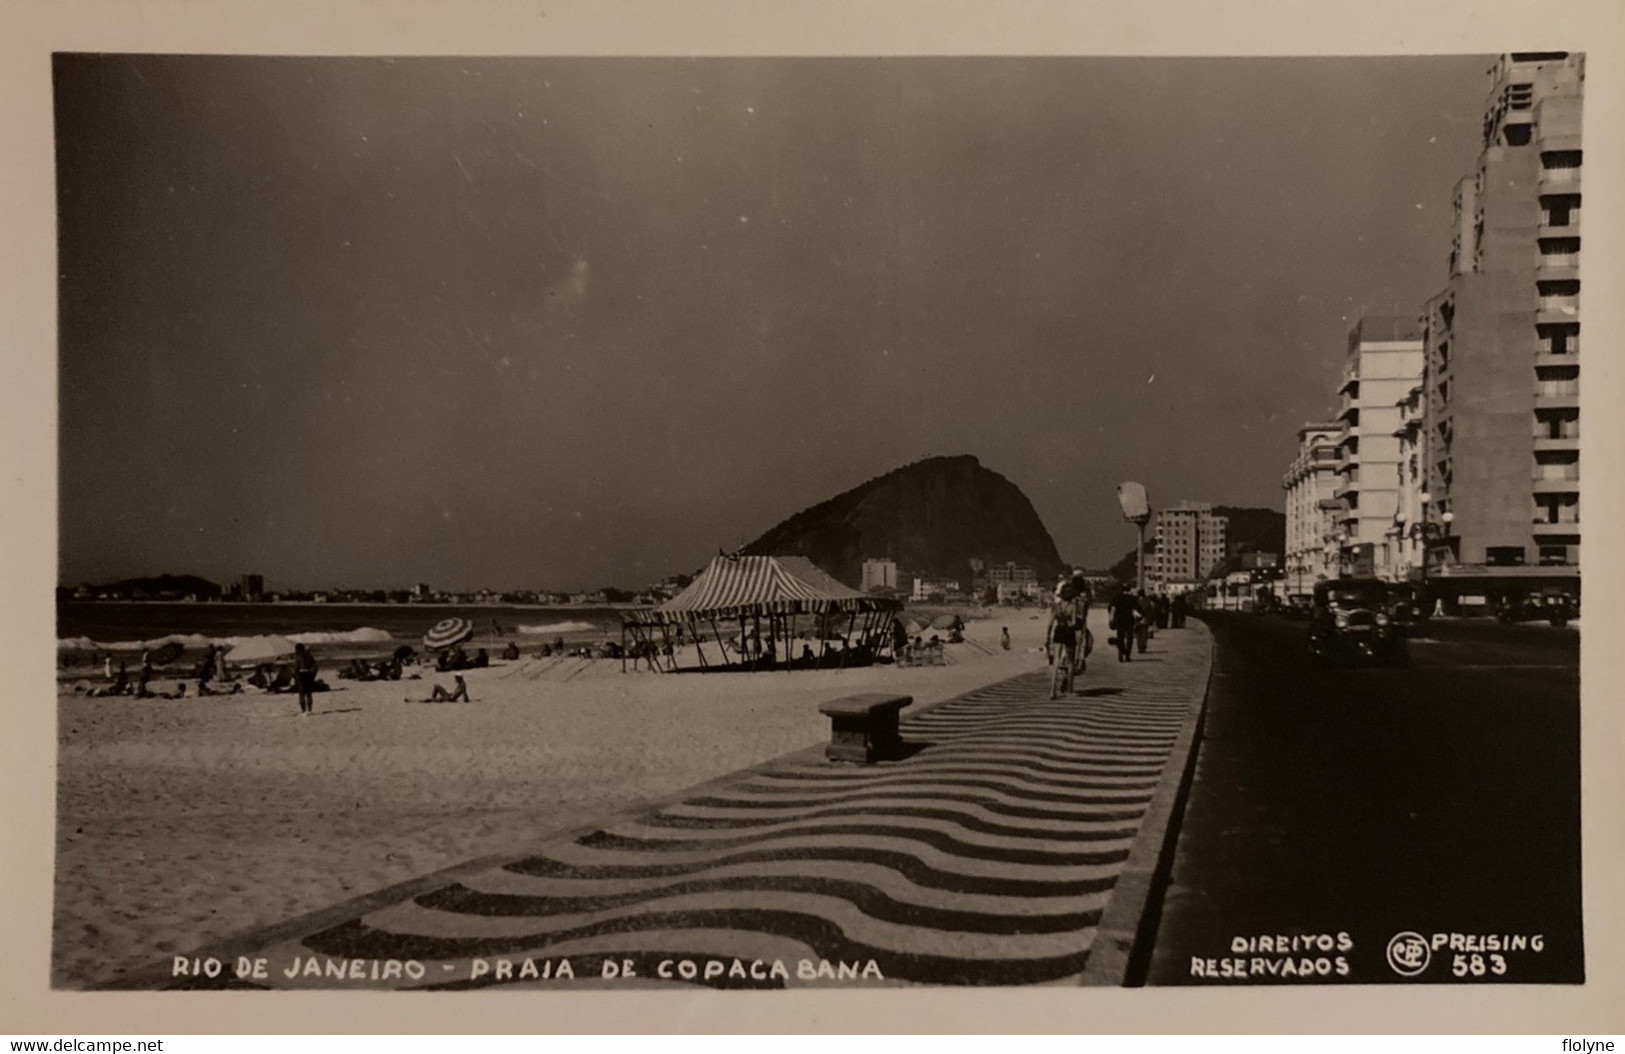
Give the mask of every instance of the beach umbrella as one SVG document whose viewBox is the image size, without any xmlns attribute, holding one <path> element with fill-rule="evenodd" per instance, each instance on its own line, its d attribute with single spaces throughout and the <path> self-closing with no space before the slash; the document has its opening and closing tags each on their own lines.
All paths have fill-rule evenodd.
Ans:
<svg viewBox="0 0 1625 1054">
<path fill-rule="evenodd" d="M 469 619 L 450 617 L 439 622 L 425 634 L 424 643 L 426 647 L 436 650 L 448 648 L 470 639 L 474 633 L 474 624 Z"/>
<path fill-rule="evenodd" d="M 272 662 L 292 655 L 295 651 L 294 644 L 285 637 L 277 636 L 264 636 L 250 638 L 240 641 L 225 655 L 225 662 L 241 664 L 258 664 Z"/>
</svg>

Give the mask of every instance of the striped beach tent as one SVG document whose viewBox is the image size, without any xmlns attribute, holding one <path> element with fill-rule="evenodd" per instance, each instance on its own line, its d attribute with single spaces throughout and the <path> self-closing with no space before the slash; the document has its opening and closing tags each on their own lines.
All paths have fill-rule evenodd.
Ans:
<svg viewBox="0 0 1625 1054">
<path fill-rule="evenodd" d="M 745 615 L 791 614 L 820 614 L 832 612 L 866 612 L 895 609 L 900 605 L 893 599 L 868 596 L 841 583 L 801 556 L 739 556 L 717 556 L 684 592 L 651 611 L 638 613 L 654 621 L 685 620 L 696 617 L 729 618 Z"/>
</svg>

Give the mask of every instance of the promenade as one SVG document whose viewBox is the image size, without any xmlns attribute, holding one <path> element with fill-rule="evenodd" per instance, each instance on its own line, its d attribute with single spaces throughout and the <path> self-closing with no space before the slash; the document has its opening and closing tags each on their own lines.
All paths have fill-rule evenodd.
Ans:
<svg viewBox="0 0 1625 1054">
<path fill-rule="evenodd" d="M 906 758 L 867 767 L 825 762 L 821 744 L 634 809 L 500 859 L 478 861 L 253 933 L 128 979 L 124 987 L 384 988 L 448 989 L 496 985 L 606 987 L 698 984 L 739 989 L 821 985 L 1118 983 L 1157 860 L 1202 704 L 1213 651 L 1209 630 L 1199 622 L 1157 635 L 1147 654 L 1120 665 L 1107 647 L 1103 613 L 1096 612 L 1097 649 L 1075 695 L 1052 702 L 1042 666 L 905 716 Z"/>
</svg>

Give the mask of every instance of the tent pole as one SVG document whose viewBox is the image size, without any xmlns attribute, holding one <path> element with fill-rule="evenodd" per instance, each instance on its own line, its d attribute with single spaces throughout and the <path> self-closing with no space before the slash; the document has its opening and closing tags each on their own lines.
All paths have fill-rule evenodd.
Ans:
<svg viewBox="0 0 1625 1054">
<path fill-rule="evenodd" d="M 624 675 L 626 671 L 627 633 L 627 627 L 625 622 L 623 621 L 621 629 L 621 671 Z"/>
<path fill-rule="evenodd" d="M 854 610 L 849 618 L 849 626 L 843 638 L 843 648 L 840 667 L 844 669 L 850 653 L 851 647 L 850 640 L 852 630 L 856 622 L 856 610 Z"/>
</svg>

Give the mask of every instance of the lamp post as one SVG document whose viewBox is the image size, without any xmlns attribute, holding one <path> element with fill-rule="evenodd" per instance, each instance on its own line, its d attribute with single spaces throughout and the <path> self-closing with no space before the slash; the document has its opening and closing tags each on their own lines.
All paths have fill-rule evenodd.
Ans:
<svg viewBox="0 0 1625 1054">
<path fill-rule="evenodd" d="M 1145 588 L 1144 545 L 1145 528 L 1151 517 L 1148 500 L 1144 486 L 1136 482 L 1126 482 L 1118 485 L 1117 492 L 1124 518 L 1137 526 L 1136 570 L 1137 574 L 1137 590 L 1143 592 Z"/>
<path fill-rule="evenodd" d="M 1411 539 L 1421 541 L 1422 545 L 1420 573 L 1420 586 L 1424 603 L 1427 598 L 1427 580 L 1430 554 L 1433 543 L 1448 538 L 1454 517 L 1452 512 L 1447 510 L 1441 514 L 1437 523 L 1433 522 L 1428 516 L 1428 509 L 1431 502 L 1431 495 L 1423 491 L 1420 495 L 1421 515 L 1419 522 L 1411 524 L 1410 533 Z"/>
</svg>

